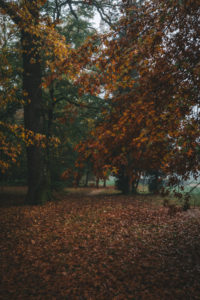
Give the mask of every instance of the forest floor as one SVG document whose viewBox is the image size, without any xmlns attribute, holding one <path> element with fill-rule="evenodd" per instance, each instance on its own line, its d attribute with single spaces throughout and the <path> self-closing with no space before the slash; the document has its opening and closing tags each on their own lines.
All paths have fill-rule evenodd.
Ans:
<svg viewBox="0 0 200 300">
<path fill-rule="evenodd" d="M 127 299 L 138 300 L 176 299 L 187 300 L 200 299 L 200 210 L 196 208 L 170 216 L 167 209 L 161 205 L 161 200 L 157 199 L 152 196 L 124 196 L 111 193 L 110 189 L 102 190 L 90 189 L 76 192 L 72 189 L 66 193 L 56 195 L 58 201 L 50 202 L 42 206 L 29 206 L 24 204 L 25 188 L 0 191 L 0 252 L 1 278 L 0 299 L 5 300 L 43 299 L 68 300 L 123 300 Z"/>
</svg>

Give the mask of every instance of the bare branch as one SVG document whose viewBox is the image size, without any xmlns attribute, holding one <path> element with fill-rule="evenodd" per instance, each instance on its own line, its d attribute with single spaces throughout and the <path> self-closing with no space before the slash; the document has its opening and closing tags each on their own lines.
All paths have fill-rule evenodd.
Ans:
<svg viewBox="0 0 200 300">
<path fill-rule="evenodd" d="M 71 2 L 70 0 L 68 4 L 70 9 L 70 10 L 72 14 L 75 18 L 77 21 L 78 19 L 78 17 L 74 10 L 72 6 Z"/>
</svg>

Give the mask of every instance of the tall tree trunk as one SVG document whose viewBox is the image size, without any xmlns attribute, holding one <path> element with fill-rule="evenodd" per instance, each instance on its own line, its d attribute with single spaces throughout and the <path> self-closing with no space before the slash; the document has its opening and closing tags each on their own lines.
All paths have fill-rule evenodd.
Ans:
<svg viewBox="0 0 200 300">
<path fill-rule="evenodd" d="M 18 6 L 17 2 L 13 3 L 2 0 L 0 0 L 0 6 L 11 18 L 18 27 L 21 33 L 21 43 L 23 66 L 23 96 L 25 101 L 24 110 L 24 121 L 25 129 L 30 130 L 35 133 L 44 133 L 44 124 L 42 114 L 42 90 L 41 86 L 42 78 L 41 64 L 39 52 L 42 46 L 38 36 L 36 36 L 37 26 L 39 23 L 40 4 L 36 1 L 29 0 L 23 1 L 22 7 Z M 50 177 L 44 150 L 40 147 L 35 145 L 27 146 L 27 157 L 28 179 L 28 185 L 27 202 L 34 204 L 42 203 L 46 201 L 50 198 Z M 18 13 L 24 9 L 23 14 Z"/>
<path fill-rule="evenodd" d="M 24 119 L 25 129 L 30 130 L 36 133 L 44 134 L 44 121 L 42 113 L 42 90 L 41 86 L 42 80 L 42 75 L 39 51 L 37 48 L 38 42 L 34 36 L 29 33 L 22 30 L 21 33 L 21 37 L 23 65 L 23 89 L 25 101 L 24 110 Z M 37 145 L 32 145 L 27 147 L 27 156 L 28 178 L 28 191 L 26 199 L 28 203 L 35 204 L 43 203 L 50 199 L 50 178 L 49 171 L 47 167 L 47 163 L 45 157 L 45 150 Z"/>
</svg>

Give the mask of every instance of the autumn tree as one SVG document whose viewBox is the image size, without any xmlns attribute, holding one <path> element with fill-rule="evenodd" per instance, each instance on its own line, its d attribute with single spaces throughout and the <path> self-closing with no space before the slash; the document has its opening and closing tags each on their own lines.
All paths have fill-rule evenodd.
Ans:
<svg viewBox="0 0 200 300">
<path fill-rule="evenodd" d="M 144 2 L 139 6 L 127 1 L 121 20 L 116 30 L 113 30 L 108 36 L 102 36 L 102 50 L 95 63 L 98 70 L 98 77 L 93 74 L 89 76 L 88 85 L 84 85 L 85 89 L 94 90 L 95 86 L 100 86 L 104 88 L 108 105 L 106 109 L 102 112 L 104 119 L 91 134 L 91 138 L 81 145 L 79 151 L 87 156 L 92 155 L 94 163 L 101 164 L 101 169 L 109 168 L 116 173 L 123 171 L 129 182 L 128 192 L 132 191 L 132 185 L 139 177 L 141 173 L 161 170 L 166 174 L 171 176 L 170 183 L 175 186 L 179 178 L 187 179 L 192 172 L 197 177 L 199 170 L 199 160 L 198 156 L 199 142 L 199 114 L 193 115 L 194 108 L 199 106 L 199 10 L 198 1 L 180 1 L 180 3 L 159 1 Z M 126 35 L 121 35 L 121 31 L 125 31 Z M 83 84 L 83 80 L 79 79 L 79 84 Z"/>
<path fill-rule="evenodd" d="M 67 75 L 68 81 L 73 79 L 74 74 L 79 73 L 81 69 L 87 62 L 87 47 L 89 53 L 93 49 L 86 45 L 78 51 L 74 48 L 74 44 L 70 45 L 71 41 L 66 41 L 64 37 L 60 34 L 59 25 L 62 20 L 63 14 L 67 11 L 78 21 L 78 11 L 84 7 L 91 13 L 95 7 L 103 19 L 112 22 L 108 11 L 112 5 L 107 1 L 102 2 L 98 1 L 32 1 L 26 0 L 18 2 L 0 0 L 0 7 L 2 15 L 9 18 L 19 37 L 20 48 L 22 61 L 22 87 L 21 98 L 24 108 L 24 128 L 14 127 L 9 127 L 14 134 L 19 128 L 21 137 L 25 141 L 27 148 L 28 182 L 28 187 L 27 202 L 32 203 L 43 203 L 51 197 L 50 188 L 50 176 L 47 155 L 46 156 L 51 140 L 51 132 L 50 128 L 54 101 L 53 89 L 50 86 L 50 101 L 46 107 L 44 99 L 45 90 L 51 85 L 57 75 L 59 81 L 62 77 L 63 66 L 68 69 Z M 46 116 L 47 116 L 46 110 L 47 106 L 49 111 L 47 124 Z M 8 145 L 5 140 L 4 145 L 3 152 Z M 13 92 L 12 102 L 15 97 L 14 88 Z M 2 139 L 7 135 L 3 134 Z M 4 162 L 2 159 L 2 166 Z M 7 71 L 8 79 L 9 75 Z"/>
</svg>

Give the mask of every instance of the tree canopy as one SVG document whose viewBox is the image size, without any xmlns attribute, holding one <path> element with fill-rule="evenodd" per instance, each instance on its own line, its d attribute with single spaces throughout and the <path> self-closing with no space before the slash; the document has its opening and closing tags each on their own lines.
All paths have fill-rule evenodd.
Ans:
<svg viewBox="0 0 200 300">
<path fill-rule="evenodd" d="M 101 50 L 95 61 L 97 72 L 92 74 L 85 74 L 77 81 L 83 85 L 83 90 L 94 91 L 96 86 L 105 90 L 105 96 L 108 105 L 102 112 L 104 117 L 102 121 L 91 133 L 91 137 L 79 147 L 81 155 L 91 156 L 97 168 L 112 169 L 116 174 L 123 168 L 131 186 L 133 181 L 139 177 L 142 173 L 154 170 L 162 170 L 166 175 L 170 175 L 170 184 L 175 184 L 179 178 L 187 179 L 191 173 L 198 177 L 199 169 L 199 69 L 199 32 L 199 12 L 198 1 L 182 1 L 178 3 L 170 1 L 152 1 L 148 3 L 139 4 L 125 6 L 124 14 L 115 30 L 101 38 L 102 44 Z M 84 81 L 87 75 L 88 80 Z"/>
<path fill-rule="evenodd" d="M 52 161 L 60 166 L 58 173 L 62 173 L 66 168 L 80 177 L 81 170 L 89 163 L 97 177 L 106 178 L 109 172 L 127 178 L 130 191 L 141 175 L 145 173 L 160 172 L 170 177 L 170 184 L 175 185 L 180 178 L 186 179 L 192 174 L 197 177 L 199 173 L 199 76 L 200 63 L 199 58 L 199 10 L 198 1 L 183 0 L 177 3 L 173 1 L 96 1 L 31 1 L 27 0 L 17 1 L 0 0 L 1 20 L 1 43 L 0 58 L 1 62 L 0 95 L 0 125 L 1 151 L 0 164 L 1 172 L 5 172 L 17 159 L 25 144 L 27 155 L 27 177 L 28 187 L 27 202 L 32 203 L 41 203 L 51 198 Z M 110 27 L 110 32 L 101 34 L 97 33 L 89 19 L 96 10 Z M 80 154 L 76 164 L 77 150 Z"/>
</svg>

